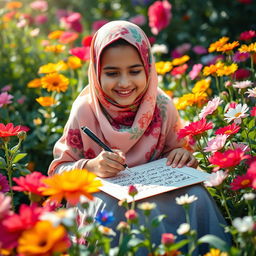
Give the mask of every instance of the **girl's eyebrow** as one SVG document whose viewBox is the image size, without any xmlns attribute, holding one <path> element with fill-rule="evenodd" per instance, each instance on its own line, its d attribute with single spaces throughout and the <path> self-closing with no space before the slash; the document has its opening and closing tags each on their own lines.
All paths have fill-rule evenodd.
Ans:
<svg viewBox="0 0 256 256">
<path fill-rule="evenodd" d="M 103 70 L 116 69 L 120 69 L 117 67 L 111 66 L 107 66 L 103 68 Z M 132 65 L 127 68 L 130 68 L 143 67 L 143 65 L 141 64 L 134 64 L 136 65 Z"/>
</svg>

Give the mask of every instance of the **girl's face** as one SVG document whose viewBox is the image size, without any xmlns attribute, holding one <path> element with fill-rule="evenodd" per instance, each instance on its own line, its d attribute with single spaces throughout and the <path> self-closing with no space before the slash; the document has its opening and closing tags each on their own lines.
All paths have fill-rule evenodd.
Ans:
<svg viewBox="0 0 256 256">
<path fill-rule="evenodd" d="M 136 49 L 132 46 L 126 45 L 119 45 L 121 46 L 111 47 L 104 51 L 101 57 L 100 81 L 103 92 L 117 103 L 121 105 L 129 105 L 133 104 L 138 96 L 143 92 L 147 85 L 147 80 L 145 70 L 139 54 Z"/>
</svg>

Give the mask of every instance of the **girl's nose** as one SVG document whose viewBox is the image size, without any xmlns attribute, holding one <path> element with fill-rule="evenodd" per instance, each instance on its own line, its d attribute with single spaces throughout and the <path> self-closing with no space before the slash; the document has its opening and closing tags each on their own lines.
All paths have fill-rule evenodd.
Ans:
<svg viewBox="0 0 256 256">
<path fill-rule="evenodd" d="M 123 87 L 125 88 L 130 86 L 131 84 L 131 82 L 128 76 L 124 75 L 122 76 L 121 76 L 119 81 L 118 86 Z"/>
</svg>

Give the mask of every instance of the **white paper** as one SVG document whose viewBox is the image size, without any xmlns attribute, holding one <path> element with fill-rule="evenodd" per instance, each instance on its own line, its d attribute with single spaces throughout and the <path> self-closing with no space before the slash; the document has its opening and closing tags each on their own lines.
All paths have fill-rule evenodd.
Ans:
<svg viewBox="0 0 256 256">
<path fill-rule="evenodd" d="M 138 189 L 138 193 L 134 199 L 135 201 L 169 191 L 186 186 L 202 182 L 206 180 L 209 174 L 190 167 L 174 168 L 166 165 L 167 158 L 163 158 L 149 163 L 134 167 L 119 173 L 117 176 L 110 178 L 99 178 L 102 182 L 103 186 L 99 188 L 104 192 L 107 193 L 116 198 L 120 200 L 125 198 L 129 203 L 133 200 L 131 196 L 128 195 L 128 189 L 130 185 L 134 185 Z"/>
</svg>

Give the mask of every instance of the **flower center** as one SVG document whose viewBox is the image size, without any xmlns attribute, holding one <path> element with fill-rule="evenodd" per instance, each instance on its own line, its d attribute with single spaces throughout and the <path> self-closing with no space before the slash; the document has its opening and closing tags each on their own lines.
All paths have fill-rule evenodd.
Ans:
<svg viewBox="0 0 256 256">
<path fill-rule="evenodd" d="M 248 179 L 244 180 L 241 182 L 241 185 L 245 186 L 249 184 L 250 182 L 250 180 Z"/>
<path fill-rule="evenodd" d="M 239 112 L 235 114 L 235 117 L 239 117 L 241 114 L 241 112 Z"/>
</svg>

